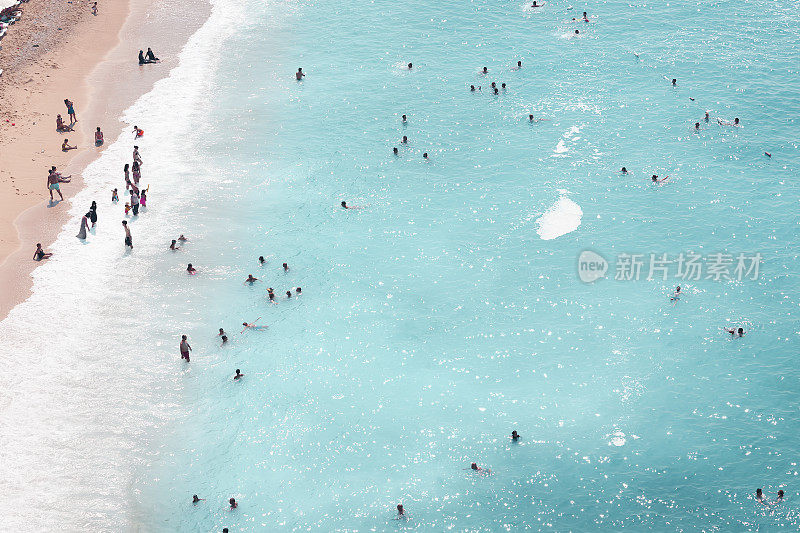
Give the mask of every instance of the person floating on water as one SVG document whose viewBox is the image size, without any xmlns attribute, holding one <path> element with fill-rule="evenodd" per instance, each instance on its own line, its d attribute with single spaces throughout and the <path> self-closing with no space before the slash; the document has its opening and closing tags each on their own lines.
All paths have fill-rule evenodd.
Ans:
<svg viewBox="0 0 800 533">
<path fill-rule="evenodd" d="M 655 183 L 662 183 L 669 179 L 669 176 L 664 177 L 666 178 L 660 179 L 659 179 L 657 175 L 652 175 L 651 180 Z"/>
<path fill-rule="evenodd" d="M 742 337 L 745 333 L 744 329 L 741 327 L 737 327 L 739 328 L 723 328 L 726 332 L 730 333 L 732 336 L 737 337 Z"/>
<path fill-rule="evenodd" d="M 241 373 L 239 368 L 235 370 L 235 375 L 233 378 L 234 380 L 238 380 L 245 376 Z"/>
<path fill-rule="evenodd" d="M 178 241 L 185 242 L 189 240 L 182 234 L 181 234 L 178 239 Z"/>
<path fill-rule="evenodd" d="M 516 430 L 512 430 L 511 437 L 512 441 L 518 441 L 520 438 L 520 436 Z"/>
<path fill-rule="evenodd" d="M 243 322 L 242 324 L 244 327 L 240 334 L 245 332 L 245 331 L 249 329 L 256 330 L 265 330 L 269 327 L 265 325 L 261 326 L 257 325 L 258 320 L 259 321 L 261 317 L 259 317 L 252 323 Z"/>
<path fill-rule="evenodd" d="M 190 360 L 190 352 L 192 349 L 188 342 L 186 335 L 182 335 L 182 339 L 179 347 L 182 359 L 185 359 L 188 363 Z"/>
<path fill-rule="evenodd" d="M 200 501 L 204 501 L 206 499 L 203 499 L 199 498 L 196 494 L 192 496 L 194 497 L 193 498 L 192 503 L 195 504 L 196 504 Z"/>
<path fill-rule="evenodd" d="M 303 73 L 302 68 L 298 68 L 298 69 L 295 75 L 296 76 L 296 80 L 300 81 L 305 77 L 305 73 Z"/>
<path fill-rule="evenodd" d="M 54 254 L 44 252 L 43 248 L 41 243 L 37 243 L 35 253 L 34 251 L 33 260 L 37 261 L 41 261 L 41 260 L 50 258 Z"/>
<path fill-rule="evenodd" d="M 681 293 L 681 287 L 677 286 L 671 297 L 671 301 L 675 302 L 676 304 L 679 299 L 680 299 Z"/>
<path fill-rule="evenodd" d="M 724 120 L 718 118 L 717 121 L 719 125 L 728 126 L 739 126 L 740 124 L 740 120 L 737 116 L 737 118 L 735 118 L 733 122 L 728 121 Z"/>
</svg>

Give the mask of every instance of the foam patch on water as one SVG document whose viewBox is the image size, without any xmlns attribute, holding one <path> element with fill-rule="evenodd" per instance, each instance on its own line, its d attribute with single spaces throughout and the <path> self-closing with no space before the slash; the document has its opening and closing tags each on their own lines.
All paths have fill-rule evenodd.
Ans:
<svg viewBox="0 0 800 533">
<path fill-rule="evenodd" d="M 561 196 L 536 222 L 538 226 L 537 233 L 543 240 L 551 240 L 559 237 L 576 230 L 580 226 L 583 213 L 581 207 L 576 203 L 565 196 L 563 191 Z"/>
</svg>

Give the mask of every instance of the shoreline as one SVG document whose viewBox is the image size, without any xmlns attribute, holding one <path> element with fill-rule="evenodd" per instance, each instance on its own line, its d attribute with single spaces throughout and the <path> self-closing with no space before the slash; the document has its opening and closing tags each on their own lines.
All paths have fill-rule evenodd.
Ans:
<svg viewBox="0 0 800 533">
<path fill-rule="evenodd" d="M 57 3 L 38 4 L 36 12 L 26 4 L 22 19 L 13 26 L 4 40 L 0 60 L 9 63 L 7 50 L 18 45 L 16 62 L 20 67 L 0 75 L 0 95 L 14 111 L 7 116 L 0 114 L 0 139 L 6 156 L 0 155 L 0 213 L 0 273 L 0 282 L 6 289 L 0 297 L 0 320 L 4 319 L 13 308 L 31 295 L 33 283 L 31 274 L 39 263 L 31 259 L 37 241 L 47 250 L 68 222 L 73 197 L 84 188 L 82 174 L 87 165 L 102 155 L 104 148 L 114 142 L 123 131 L 122 113 L 141 96 L 147 93 L 178 64 L 178 54 L 190 37 L 210 15 L 210 4 L 198 1 L 190 21 L 179 13 L 166 11 L 153 0 L 126 0 L 119 3 L 100 6 L 97 17 L 92 16 L 89 4 L 76 6 L 69 20 L 59 19 L 59 29 L 50 29 L 43 41 L 50 47 L 42 53 L 24 49 L 20 41 L 40 38 L 39 24 L 53 19 L 49 9 Z M 45 186 L 46 169 L 55 164 L 63 174 L 73 176 L 73 182 L 62 186 L 65 201 L 51 206 Z M 63 134 L 55 131 L 56 113 L 67 119 L 63 98 L 74 100 L 78 119 L 74 132 Z M 149 46 L 163 59 L 159 64 L 140 66 L 136 59 L 138 51 Z M 103 147 L 95 148 L 92 131 L 101 126 L 105 142 Z M 63 138 L 82 148 L 64 154 L 59 148 Z M 124 196 L 124 183 L 120 166 L 120 196 Z M 41 73 L 48 69 L 58 76 Z"/>
</svg>

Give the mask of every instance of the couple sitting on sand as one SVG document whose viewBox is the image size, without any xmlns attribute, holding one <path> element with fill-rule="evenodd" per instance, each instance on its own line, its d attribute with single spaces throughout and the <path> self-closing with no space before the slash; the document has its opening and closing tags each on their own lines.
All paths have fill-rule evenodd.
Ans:
<svg viewBox="0 0 800 533">
<path fill-rule="evenodd" d="M 153 63 L 160 61 L 154 54 L 150 47 L 149 49 L 148 47 L 146 55 L 142 50 L 139 51 L 138 60 L 140 65 L 146 64 Z"/>
<path fill-rule="evenodd" d="M 59 113 L 57 116 L 57 131 L 60 132 L 73 131 L 73 127 L 64 123 L 62 117 Z"/>
</svg>

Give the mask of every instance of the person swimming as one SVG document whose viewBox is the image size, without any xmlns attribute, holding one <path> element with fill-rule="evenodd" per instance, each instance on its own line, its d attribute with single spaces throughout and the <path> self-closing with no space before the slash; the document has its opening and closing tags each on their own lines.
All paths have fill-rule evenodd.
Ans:
<svg viewBox="0 0 800 533">
<path fill-rule="evenodd" d="M 286 293 L 287 298 L 291 298 L 292 296 L 291 291 L 289 290 L 287 290 Z"/>
<path fill-rule="evenodd" d="M 575 29 L 577 30 L 574 30 L 574 34 L 577 35 L 580 33 L 579 30 Z"/>
<path fill-rule="evenodd" d="M 659 179 L 657 175 L 652 175 L 651 180 L 655 183 L 662 183 L 669 179 L 669 176 L 664 177 L 666 178 L 660 179 Z"/>
<path fill-rule="evenodd" d="M 778 490 L 776 501 L 776 503 L 779 503 L 783 501 L 784 495 L 784 491 L 782 490 Z"/>
<path fill-rule="evenodd" d="M 219 332 L 217 336 L 221 336 L 225 335 L 225 332 L 223 328 L 219 328 Z"/>
<path fill-rule="evenodd" d="M 234 380 L 238 380 L 245 376 L 240 372 L 240 369 L 237 368 L 235 371 L 235 375 L 233 378 Z"/>
<path fill-rule="evenodd" d="M 696 122 L 694 126 L 695 131 L 699 131 L 700 129 L 700 123 L 698 122 Z"/>
<path fill-rule="evenodd" d="M 401 140 L 402 145 L 403 144 L 407 144 L 408 143 L 408 139 L 407 136 L 404 135 Z"/>
<path fill-rule="evenodd" d="M 196 274 L 197 271 L 196 270 L 191 263 L 189 263 L 186 270 L 188 274 L 192 275 Z"/>
<path fill-rule="evenodd" d="M 177 242 L 174 238 L 171 242 L 169 249 L 174 251 L 179 250 L 180 250 L 180 248 L 177 244 Z"/>
<path fill-rule="evenodd" d="M 767 504 L 763 501 L 763 492 L 761 488 L 758 488 L 756 491 L 756 499 L 761 503 L 765 505 Z"/>
<path fill-rule="evenodd" d="M 267 289 L 269 301 L 275 304 L 277 304 L 278 303 L 274 301 L 275 297 L 274 293 L 274 289 L 270 287 L 270 288 Z"/>
<path fill-rule="evenodd" d="M 724 328 L 725 331 L 729 333 L 733 336 L 743 337 L 745 333 L 743 328 L 741 327 L 737 327 L 739 328 Z"/>
<path fill-rule="evenodd" d="M 680 299 L 681 291 L 681 287 L 677 286 L 672 296 L 671 297 L 671 301 L 675 301 L 675 302 Z"/>
<path fill-rule="evenodd" d="M 582 21 L 585 22 L 589 22 L 589 21 L 588 17 L 587 12 L 584 11 Z"/>
<path fill-rule="evenodd" d="M 671 82 L 672 86 L 676 86 L 677 79 L 676 81 L 676 79 L 672 79 Z"/>
<path fill-rule="evenodd" d="M 407 65 L 407 67 L 409 70 L 413 69 L 413 63 L 409 62 Z"/>
<path fill-rule="evenodd" d="M 398 155 L 399 153 L 399 151 L 397 147 L 393 147 L 393 153 L 394 155 Z"/>
<path fill-rule="evenodd" d="M 260 264 L 260 265 L 264 265 L 265 261 L 265 260 L 264 256 L 259 256 L 258 260 Z"/>
<path fill-rule="evenodd" d="M 737 116 L 732 123 L 728 121 L 720 119 L 716 119 L 719 125 L 728 126 L 739 126 L 740 122 L 740 120 Z"/>
<path fill-rule="evenodd" d="M 246 280 L 245 279 L 245 283 L 249 283 L 251 284 L 255 282 L 255 281 L 259 281 L 259 279 L 254 277 L 252 274 L 248 274 L 248 276 Z"/>
<path fill-rule="evenodd" d="M 230 509 L 236 509 L 238 506 L 237 501 L 236 503 L 235 498 L 231 498 L 229 499 Z"/>
<path fill-rule="evenodd" d="M 296 287 L 295 291 L 297 295 L 299 295 L 303 292 L 302 291 L 301 287 Z"/>
<path fill-rule="evenodd" d="M 495 87 L 493 90 L 494 94 L 497 95 L 499 94 L 499 90 Z"/>
<path fill-rule="evenodd" d="M 538 4 L 536 0 L 534 0 L 531 6 L 533 8 L 537 8 L 542 7 L 544 6 L 544 2 L 540 4 Z"/>
<path fill-rule="evenodd" d="M 484 474 L 490 474 L 492 470 L 482 468 L 477 465 L 477 464 L 473 462 L 470 467 L 471 470 Z"/>
<path fill-rule="evenodd" d="M 178 241 L 184 242 L 189 240 L 182 234 L 181 234 L 178 239 Z"/>
<path fill-rule="evenodd" d="M 260 319 L 262 317 L 258 317 L 253 323 L 249 323 L 245 322 L 242 323 L 243 327 L 244 327 L 240 334 L 249 329 L 258 330 L 264 330 L 268 328 L 269 327 L 265 325 L 261 326 L 257 325 L 257 323 Z"/>
<path fill-rule="evenodd" d="M 407 122 L 407 117 L 404 113 L 402 116 L 402 122 Z"/>
<path fill-rule="evenodd" d="M 481 73 L 483 74 L 487 74 L 488 72 L 488 68 L 485 66 L 484 66 Z"/>
<path fill-rule="evenodd" d="M 705 114 L 704 118 L 705 122 L 709 122 L 710 117 L 709 112 L 710 111 L 706 111 Z"/>
<path fill-rule="evenodd" d="M 511 434 L 511 437 L 512 441 L 518 441 L 520 437 L 520 436 L 516 430 L 513 430 Z"/>
<path fill-rule="evenodd" d="M 503 82 L 501 85 L 501 87 L 504 91 L 506 88 L 506 83 Z"/>
<path fill-rule="evenodd" d="M 470 85 L 470 90 L 471 92 L 475 92 L 476 89 L 474 85 Z"/>
<path fill-rule="evenodd" d="M 623 174 L 627 174 L 628 172 L 626 168 L 626 167 L 622 166 L 624 167 L 622 167 L 620 172 Z"/>
<path fill-rule="evenodd" d="M 221 335 L 222 345 L 224 345 L 228 342 L 228 338 L 227 335 Z"/>
<path fill-rule="evenodd" d="M 296 80 L 300 81 L 301 80 L 305 77 L 305 73 L 303 73 L 302 68 L 298 68 L 298 69 L 295 75 L 296 76 Z"/>
<path fill-rule="evenodd" d="M 396 506 L 398 515 L 398 519 L 402 519 L 406 518 L 404 508 L 402 504 L 399 504 Z"/>
<path fill-rule="evenodd" d="M 282 265 L 285 272 L 287 272 L 289 269 L 288 265 L 285 261 Z"/>
<path fill-rule="evenodd" d="M 429 159 L 428 153 L 426 152 L 424 153 L 423 154 L 423 158 L 427 160 L 428 159 Z"/>
<path fill-rule="evenodd" d="M 341 203 L 341 207 L 345 209 L 348 209 L 348 206 L 346 205 L 346 201 L 342 201 Z"/>
<path fill-rule="evenodd" d="M 522 63 L 519 59 L 517 62 L 517 66 L 516 68 L 517 70 L 522 68 Z"/>
</svg>

